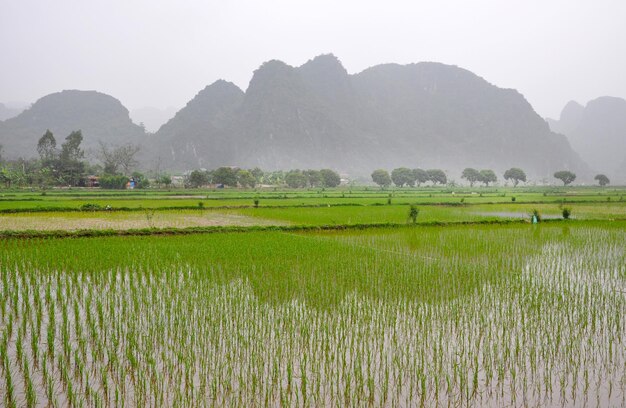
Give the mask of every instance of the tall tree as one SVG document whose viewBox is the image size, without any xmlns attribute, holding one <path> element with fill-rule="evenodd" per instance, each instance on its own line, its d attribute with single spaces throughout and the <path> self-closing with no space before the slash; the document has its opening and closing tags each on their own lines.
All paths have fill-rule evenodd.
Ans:
<svg viewBox="0 0 626 408">
<path fill-rule="evenodd" d="M 341 181 L 340 175 L 336 171 L 329 169 L 321 169 L 320 174 L 322 181 L 324 187 L 336 187 L 340 185 Z"/>
<path fill-rule="evenodd" d="M 60 154 L 58 167 L 60 180 L 65 183 L 71 186 L 75 186 L 79 184 L 84 172 L 85 164 L 81 160 L 84 156 L 84 152 L 81 147 L 81 145 L 83 138 L 81 130 L 71 132 L 66 138 L 65 141 L 62 145 Z"/>
<path fill-rule="evenodd" d="M 298 188 L 305 187 L 307 183 L 307 179 L 305 175 L 299 170 L 291 170 L 285 175 L 284 179 L 286 184 L 291 188 Z"/>
<path fill-rule="evenodd" d="M 207 184 L 209 180 L 206 172 L 199 170 L 193 170 L 189 175 L 186 180 L 186 185 L 193 188 L 198 188 Z"/>
<path fill-rule="evenodd" d="M 392 181 L 390 176 L 388 172 L 386 170 L 382 169 L 376 169 L 371 175 L 373 181 L 382 188 L 386 188 L 390 186 Z"/>
<path fill-rule="evenodd" d="M 57 155 L 56 145 L 56 141 L 51 131 L 47 130 L 44 134 L 39 140 L 37 146 L 37 150 L 43 164 L 45 167 L 45 163 L 49 163 L 56 159 Z"/>
<path fill-rule="evenodd" d="M 83 140 L 82 132 L 79 130 L 70 133 L 66 138 L 64 142 L 61 147 L 60 157 L 61 161 L 78 161 L 84 157 L 84 152 L 81 148 L 81 144 Z"/>
<path fill-rule="evenodd" d="M 312 170 L 306 170 L 302 172 L 306 176 L 308 184 L 311 187 L 318 187 L 322 185 L 323 183 L 322 176 L 320 171 L 311 169 Z"/>
<path fill-rule="evenodd" d="M 609 178 L 605 175 L 603 174 L 599 174 L 595 176 L 594 179 L 597 180 L 600 186 L 605 186 L 609 184 L 610 182 Z"/>
<path fill-rule="evenodd" d="M 415 183 L 415 179 L 413 171 L 408 168 L 403 167 L 392 170 L 391 177 L 394 184 L 399 187 L 403 187 L 404 185 L 413 186 Z"/>
<path fill-rule="evenodd" d="M 470 187 L 473 187 L 474 183 L 478 181 L 480 181 L 481 177 L 479 171 L 473 168 L 465 168 L 462 173 L 461 178 L 465 179 L 470 183 Z"/>
<path fill-rule="evenodd" d="M 413 177 L 418 188 L 422 183 L 426 183 L 430 180 L 429 175 L 427 171 L 420 168 L 412 169 Z"/>
<path fill-rule="evenodd" d="M 237 173 L 237 178 L 238 182 L 241 187 L 247 187 L 254 188 L 256 184 L 256 179 L 253 175 L 249 170 L 239 170 Z"/>
<path fill-rule="evenodd" d="M 447 177 L 444 171 L 439 169 L 431 169 L 427 171 L 429 177 L 429 181 L 430 181 L 434 184 L 442 184 L 442 185 L 447 183 Z"/>
<path fill-rule="evenodd" d="M 494 171 L 490 169 L 484 169 L 480 171 L 480 182 L 481 182 L 487 186 L 491 183 L 495 183 L 497 181 L 497 177 Z"/>
<path fill-rule="evenodd" d="M 520 181 L 525 182 L 527 181 L 526 175 L 524 171 L 522 169 L 518 168 L 511 168 L 507 170 L 506 170 L 503 176 L 505 180 L 512 180 L 514 187 L 516 187 Z"/>
<path fill-rule="evenodd" d="M 562 181 L 564 185 L 568 185 L 572 183 L 576 178 L 576 174 L 570 171 L 564 170 L 560 171 L 558 171 L 554 173 L 554 177 Z"/>
<path fill-rule="evenodd" d="M 213 171 L 213 182 L 217 184 L 222 184 L 226 186 L 235 187 L 237 186 L 237 173 L 238 169 L 234 169 L 230 167 L 221 167 Z"/>
</svg>

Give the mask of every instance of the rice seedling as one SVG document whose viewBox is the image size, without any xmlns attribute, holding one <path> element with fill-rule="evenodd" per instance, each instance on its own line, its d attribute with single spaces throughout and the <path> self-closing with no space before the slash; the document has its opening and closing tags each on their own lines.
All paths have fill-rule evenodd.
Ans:
<svg viewBox="0 0 626 408">
<path fill-rule="evenodd" d="M 581 221 L 530 225 L 481 225 L 308 232 L 255 232 L 212 235 L 0 240 L 0 294 L 4 295 L 0 325 L 0 399 L 5 406 L 277 406 L 560 406 L 581 405 L 624 406 L 626 400 L 626 222 Z"/>
</svg>

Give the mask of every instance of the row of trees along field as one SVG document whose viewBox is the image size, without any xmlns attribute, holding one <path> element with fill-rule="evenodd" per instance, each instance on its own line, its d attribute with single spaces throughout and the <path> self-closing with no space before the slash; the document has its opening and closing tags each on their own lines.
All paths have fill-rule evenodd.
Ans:
<svg viewBox="0 0 626 408">
<path fill-rule="evenodd" d="M 129 180 L 133 180 L 135 188 L 144 188 L 149 186 L 148 178 L 136 170 L 139 163 L 136 157 L 140 147 L 130 144 L 114 147 L 101 143 L 97 149 L 89 152 L 96 162 L 91 164 L 86 158 L 87 154 L 82 147 L 83 137 L 81 130 L 72 131 L 59 146 L 55 137 L 48 129 L 38 141 L 36 148 L 39 157 L 32 159 L 21 159 L 10 161 L 2 160 L 0 155 L 0 181 L 7 187 L 16 186 L 37 186 L 41 188 L 52 186 L 93 186 L 93 180 L 89 176 L 96 176 L 100 186 L 104 188 L 125 188 Z M 165 181 L 163 176 L 158 182 Z"/>
<path fill-rule="evenodd" d="M 220 185 L 232 187 L 244 187 L 253 188 L 258 185 L 286 185 L 291 188 L 318 187 L 337 187 L 341 182 L 340 175 L 335 171 L 330 169 L 312 170 L 299 170 L 264 172 L 258 167 L 250 170 L 231 167 L 221 167 L 214 170 L 194 170 L 185 178 L 185 187 L 196 188 L 208 185 Z"/>
<path fill-rule="evenodd" d="M 39 140 L 37 145 L 38 159 L 7 161 L 2 160 L 0 145 L 0 182 L 9 188 L 13 185 L 46 187 L 51 186 L 93 186 L 87 175 L 96 175 L 100 188 L 123 189 L 131 179 L 135 188 L 145 188 L 151 185 L 149 179 L 141 173 L 136 171 L 139 163 L 136 157 L 139 150 L 138 146 L 128 144 L 120 146 L 109 146 L 103 143 L 91 154 L 96 160 L 95 164 L 89 163 L 85 158 L 85 152 L 80 145 L 84 139 L 80 130 L 71 132 L 59 147 L 53 134 L 48 129 Z M 234 167 L 221 167 L 213 170 L 195 170 L 186 176 L 184 182 L 185 187 L 195 188 L 214 184 L 235 187 L 253 188 L 258 185 L 286 185 L 291 188 L 322 187 L 335 187 L 340 185 L 341 181 L 340 175 L 332 169 L 311 170 L 294 170 L 265 172 L 258 168 L 248 170 Z M 399 187 L 408 186 L 419 186 L 430 181 L 434 185 L 444 185 L 448 183 L 447 176 L 442 169 L 411 169 L 401 166 L 390 173 L 383 169 L 375 170 L 371 175 L 373 181 L 383 188 L 389 187 L 392 183 Z M 472 168 L 465 168 L 460 176 L 473 187 L 475 183 L 481 183 L 487 186 L 498 181 L 498 177 L 492 169 L 479 170 Z M 503 175 L 504 179 L 512 182 L 514 186 L 527 181 L 525 171 L 519 168 L 512 168 L 505 171 Z M 576 174 L 569 170 L 556 171 L 553 176 L 569 186 L 576 178 Z M 170 187 L 172 180 L 169 175 L 158 172 L 151 180 L 158 186 Z M 597 174 L 595 178 L 601 186 L 606 186 L 611 182 L 605 174 Z"/>
<path fill-rule="evenodd" d="M 430 182 L 434 185 L 447 183 L 446 173 L 439 169 L 422 170 L 424 169 L 411 169 L 402 167 L 392 170 L 391 175 L 387 170 L 381 169 L 375 170 L 371 175 L 372 180 L 382 188 L 389 187 L 392 183 L 398 187 L 408 186 L 410 187 L 419 186 L 424 183 Z M 475 183 L 481 183 L 487 186 L 492 183 L 496 183 L 498 179 L 496 173 L 490 169 L 485 169 L 479 170 L 472 168 L 465 168 L 461 174 L 461 178 L 467 180 L 472 188 Z M 527 182 L 527 177 L 523 169 L 517 168 L 510 168 L 504 172 L 503 177 L 506 180 L 512 182 L 515 188 L 521 182 Z M 576 174 L 567 170 L 554 172 L 554 177 L 562 181 L 564 185 L 570 185 L 576 178 Z M 611 182 L 605 174 L 599 174 L 594 177 L 601 186 L 606 186 Z"/>
</svg>

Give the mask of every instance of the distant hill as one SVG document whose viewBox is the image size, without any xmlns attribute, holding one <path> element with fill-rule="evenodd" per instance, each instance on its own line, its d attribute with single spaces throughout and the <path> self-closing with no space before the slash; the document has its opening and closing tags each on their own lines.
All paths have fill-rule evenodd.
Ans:
<svg viewBox="0 0 626 408">
<path fill-rule="evenodd" d="M 235 158 L 238 147 L 237 137 L 231 133 L 235 127 L 235 111 L 241 106 L 244 96 L 243 92 L 232 83 L 220 80 L 202 90 L 183 108 L 170 120 L 162 126 L 156 134 L 151 137 L 151 143 L 146 148 L 149 156 L 163 163 L 164 167 L 182 170 L 194 168 L 210 167 L 226 163 Z"/>
<path fill-rule="evenodd" d="M 350 76 L 334 55 L 321 55 L 296 68 L 275 60 L 264 63 L 254 74 L 245 93 L 232 84 L 220 80 L 203 90 L 153 136 L 151 150 L 171 167 L 182 170 L 197 167 L 211 168 L 223 165 L 256 166 L 267 169 L 332 167 L 344 172 L 364 175 L 379 167 L 391 168 L 401 166 L 450 169 L 452 178 L 458 178 L 460 169 L 470 166 L 500 170 L 514 166 L 525 168 L 532 176 L 545 177 L 558 169 L 572 169 L 582 176 L 589 175 L 589 168 L 572 149 L 564 136 L 551 132 L 548 125 L 516 90 L 498 88 L 470 72 L 455 66 L 427 62 L 407 65 L 388 64 L 376 66 Z"/>
<path fill-rule="evenodd" d="M 45 96 L 19 115 L 0 123 L 0 142 L 4 147 L 4 157 L 36 156 L 36 143 L 48 127 L 54 133 L 59 143 L 73 130 L 82 129 L 85 148 L 96 147 L 99 139 L 109 144 L 138 143 L 142 145 L 141 158 L 146 168 L 182 170 L 223 166 L 260 167 L 264 169 L 320 168 L 329 167 L 356 176 L 368 176 L 375 168 L 413 167 L 448 169 L 450 179 L 459 179 L 463 167 L 492 168 L 499 172 L 512 166 L 524 168 L 531 178 L 548 178 L 555 170 L 568 169 L 578 172 L 579 180 L 592 175 L 590 170 L 570 146 L 565 136 L 551 132 L 549 127 L 518 91 L 498 88 L 469 71 L 453 66 L 429 62 L 405 65 L 389 64 L 375 66 L 353 75 L 349 75 L 335 55 L 320 55 L 297 68 L 276 60 L 266 62 L 256 70 L 245 93 L 231 82 L 220 80 L 202 90 L 154 134 L 146 135 L 144 129 L 131 121 L 128 110 L 115 98 L 95 91 L 65 91 Z"/>
<path fill-rule="evenodd" d="M 4 156 L 9 157 L 33 157 L 37 156 L 36 146 L 39 139 L 47 129 L 51 129 L 59 145 L 71 131 L 81 129 L 84 138 L 83 147 L 88 148 L 96 147 L 99 140 L 110 144 L 137 143 L 144 143 L 145 133 L 142 128 L 131 121 L 128 110 L 116 99 L 108 95 L 93 91 L 66 90 L 42 97 L 29 108 L 15 117 L 5 120 L 0 127 L 0 143 L 4 148 Z"/>
<path fill-rule="evenodd" d="M 573 146 L 596 172 L 605 173 L 613 181 L 626 182 L 626 100 L 615 97 L 604 96 L 590 101 L 584 107 L 576 102 L 572 101 L 567 104 L 561 114 L 559 120 L 548 119 L 551 128 L 556 132 L 566 135 Z"/>
<path fill-rule="evenodd" d="M 0 103 L 0 121 L 4 121 L 5 120 L 16 116 L 21 112 L 24 110 L 22 109 L 7 106 L 3 103 Z"/>
</svg>

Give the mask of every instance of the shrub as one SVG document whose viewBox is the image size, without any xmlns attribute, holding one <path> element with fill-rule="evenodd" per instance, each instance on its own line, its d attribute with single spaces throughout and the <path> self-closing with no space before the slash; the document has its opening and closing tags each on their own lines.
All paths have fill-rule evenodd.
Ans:
<svg viewBox="0 0 626 408">
<path fill-rule="evenodd" d="M 102 175 L 99 180 L 100 188 L 111 189 L 125 189 L 128 181 L 128 177 L 121 175 Z"/>
<path fill-rule="evenodd" d="M 408 218 L 413 222 L 411 223 L 416 224 L 417 218 L 419 214 L 419 209 L 414 205 L 410 205 L 409 213 L 408 214 Z"/>
<path fill-rule="evenodd" d="M 569 219 L 571 214 L 571 209 L 567 207 L 565 207 L 562 209 L 562 213 L 563 219 Z"/>
<path fill-rule="evenodd" d="M 81 211 L 94 211 L 101 210 L 102 208 L 99 204 L 91 203 L 87 203 L 85 204 L 84 204 L 79 207 Z"/>
</svg>

